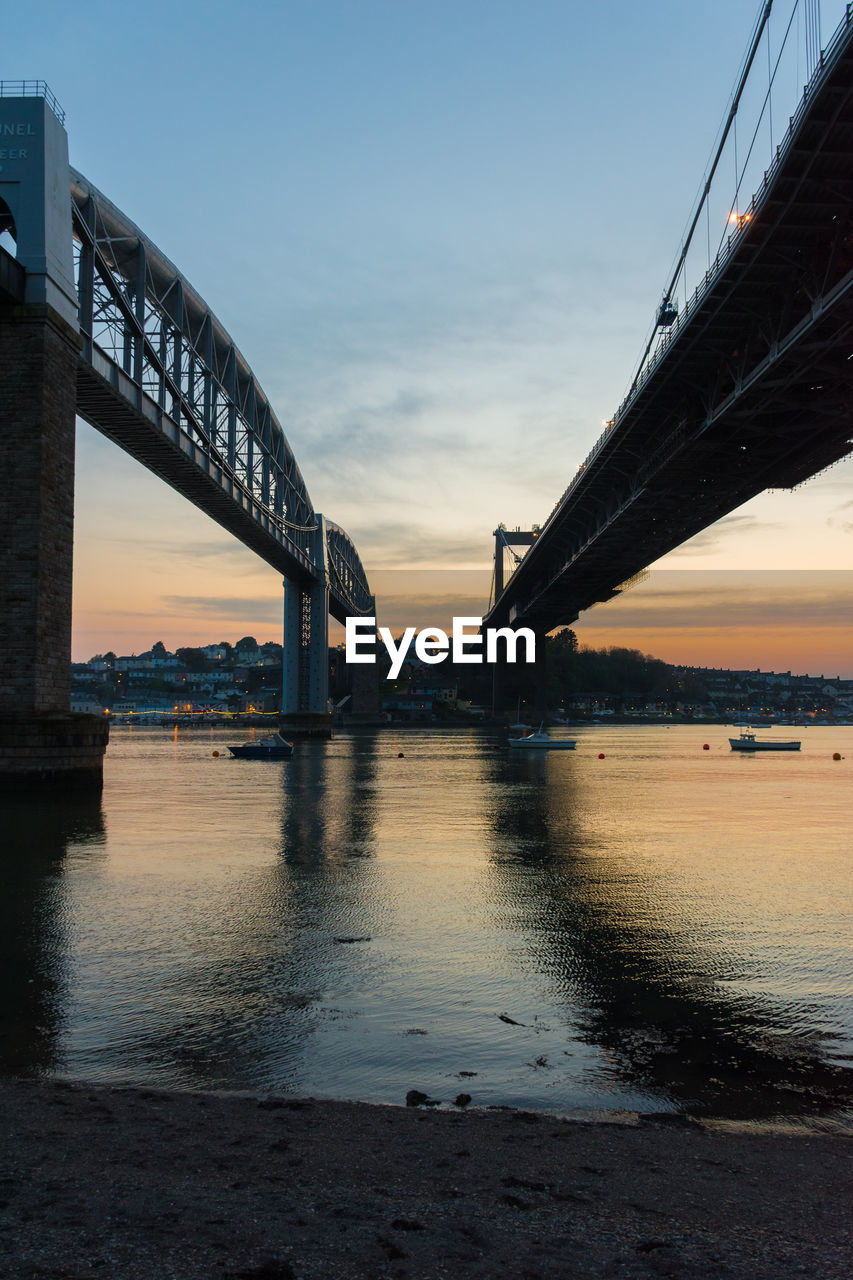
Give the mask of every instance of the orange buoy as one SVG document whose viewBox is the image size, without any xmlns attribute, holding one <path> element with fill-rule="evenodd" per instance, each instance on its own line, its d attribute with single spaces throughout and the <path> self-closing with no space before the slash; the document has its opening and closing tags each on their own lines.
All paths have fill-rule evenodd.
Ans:
<svg viewBox="0 0 853 1280">
<path fill-rule="evenodd" d="M 220 754 L 218 750 L 214 750 L 211 755 L 215 758 L 218 758 Z"/>
<path fill-rule="evenodd" d="M 834 752 L 832 757 L 834 761 L 838 761 L 842 759 L 842 755 L 838 752 Z"/>
</svg>

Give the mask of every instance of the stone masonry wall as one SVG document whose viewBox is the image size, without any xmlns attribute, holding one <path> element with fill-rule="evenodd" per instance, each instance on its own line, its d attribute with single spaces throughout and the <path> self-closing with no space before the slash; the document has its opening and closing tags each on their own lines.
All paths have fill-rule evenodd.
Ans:
<svg viewBox="0 0 853 1280">
<path fill-rule="evenodd" d="M 77 337 L 47 306 L 0 306 L 0 713 L 65 712 L 69 711 L 74 493 L 74 470 Z"/>
</svg>

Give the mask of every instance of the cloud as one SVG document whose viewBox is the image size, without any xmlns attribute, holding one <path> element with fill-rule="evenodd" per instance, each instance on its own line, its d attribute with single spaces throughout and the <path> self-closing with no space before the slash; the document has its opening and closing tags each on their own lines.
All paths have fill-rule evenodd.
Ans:
<svg viewBox="0 0 853 1280">
<path fill-rule="evenodd" d="M 231 535 L 223 531 L 219 539 L 209 541 L 201 540 L 186 540 L 179 537 L 158 537 L 142 533 L 137 537 L 118 537 L 111 539 L 111 544 L 116 547 L 126 547 L 138 555 L 144 552 L 152 554 L 157 557 L 180 555 L 181 559 L 198 560 L 207 560 L 212 558 L 249 556 L 253 554 L 247 547 Z"/>
<path fill-rule="evenodd" d="M 834 513 L 827 518 L 827 524 L 829 528 L 840 529 L 845 532 L 853 532 L 853 521 L 846 519 L 838 519 L 836 513 L 839 513 L 853 510 L 853 499 L 852 499 L 841 504 L 836 508 Z"/>
<path fill-rule="evenodd" d="M 590 415 L 583 406 L 584 393 L 598 370 L 578 369 L 565 356 L 576 312 L 585 312 L 571 280 L 558 272 L 531 274 L 519 271 L 507 282 L 503 263 L 500 277 L 486 278 L 463 268 L 448 279 L 423 281 L 424 291 L 412 305 L 412 280 L 390 310 L 385 299 L 378 315 L 353 317 L 347 346 L 336 331 L 326 331 L 327 348 L 321 365 L 306 368 L 290 360 L 278 401 L 289 405 L 284 424 L 316 505 L 349 528 L 351 504 L 375 507 L 393 521 L 402 510 L 440 510 L 447 529 L 480 510 L 490 533 L 499 519 L 543 519 L 595 439 L 602 410 Z M 609 409 L 612 390 L 603 395 Z M 600 316 L 591 323 L 607 327 Z"/>
<path fill-rule="evenodd" d="M 766 571 L 715 572 L 653 571 L 649 580 L 605 605 L 598 605 L 582 614 L 581 624 L 621 631 L 652 626 L 657 623 L 666 628 L 723 630 L 744 627 L 760 631 L 769 628 L 849 628 L 853 623 L 853 572 L 837 571 Z"/>
<path fill-rule="evenodd" d="M 619 644 L 641 649 L 671 662 L 705 666 L 825 672 L 853 677 L 849 639 L 853 618 L 853 572 L 844 570 L 784 571 L 719 571 L 683 570 L 652 570 L 649 579 L 622 596 L 586 611 L 574 626 L 582 642 L 593 647 Z"/>
<path fill-rule="evenodd" d="M 423 596 L 415 595 L 384 596 L 377 604 L 378 624 L 390 627 L 394 631 L 402 631 L 405 627 L 414 626 L 418 628 L 439 627 L 450 633 L 454 617 L 482 618 L 487 602 L 482 595 L 475 592 L 463 595 L 452 594 Z"/>
<path fill-rule="evenodd" d="M 735 514 L 723 518 L 694 536 L 670 553 L 670 557 L 676 557 L 707 554 L 717 549 L 720 543 L 731 535 L 742 536 L 760 531 L 782 528 L 778 523 L 762 521 L 751 515 L 741 515 Z"/>
<path fill-rule="evenodd" d="M 489 564 L 492 551 L 492 539 L 483 537 L 481 531 L 446 533 L 437 533 L 433 525 L 386 521 L 349 528 L 363 559 L 374 558 L 380 562 L 381 569 L 409 565 L 422 565 L 426 562 L 433 562 L 451 568 L 479 561 L 484 566 Z"/>
<path fill-rule="evenodd" d="M 281 623 L 282 607 L 281 601 L 268 598 L 252 598 L 205 596 L 176 596 L 163 596 L 163 602 L 170 614 L 197 616 L 210 616 L 216 619 L 216 625 L 225 625 L 226 620 L 237 619 L 245 619 L 259 624 Z"/>
</svg>

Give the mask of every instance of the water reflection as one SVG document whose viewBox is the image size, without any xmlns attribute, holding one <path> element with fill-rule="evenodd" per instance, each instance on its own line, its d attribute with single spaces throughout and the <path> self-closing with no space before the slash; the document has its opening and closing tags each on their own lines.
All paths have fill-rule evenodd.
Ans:
<svg viewBox="0 0 853 1280">
<path fill-rule="evenodd" d="M 68 923 L 64 881 L 68 853 L 72 847 L 83 856 L 104 842 L 104 825 L 100 798 L 62 798 L 43 800 L 36 807 L 31 800 L 4 798 L 0 812 L 4 837 L 0 846 L 0 873 L 3 881 L 0 896 L 0 972 L 2 976 L 2 1004 L 0 1008 L 0 1071 L 31 1077 L 56 1070 L 59 1065 L 59 1043 L 67 1000 L 68 974 Z"/>
<path fill-rule="evenodd" d="M 368 857 L 374 850 L 374 833 L 377 739 L 375 734 L 367 734 L 335 745 L 334 751 L 322 743 L 308 743 L 289 761 L 282 799 L 282 855 L 290 866 L 306 861 L 313 865 L 329 867 L 347 857 Z"/>
<path fill-rule="evenodd" d="M 580 808 L 574 771 L 549 769 L 547 760 L 525 760 L 493 763 L 492 862 L 496 895 L 513 906 L 514 927 L 530 935 L 537 965 L 562 1005 L 575 1036 L 604 1050 L 619 1081 L 695 1112 L 724 1117 L 752 1118 L 817 1114 L 853 1104 L 853 1069 L 826 1061 L 832 1038 L 816 1029 L 814 1015 L 805 1029 L 801 1011 L 773 1000 L 725 990 L 752 970 L 751 957 L 732 950 L 732 940 L 702 936 L 701 925 L 685 914 L 685 906 L 639 858 L 629 869 L 599 848 L 579 821 Z"/>
<path fill-rule="evenodd" d="M 253 822 L 246 834 L 248 860 L 236 849 L 230 873 L 186 912 L 187 932 L 182 953 L 170 952 L 153 990 L 141 991 L 132 1003 L 144 1012 L 121 1045 L 100 1044 L 97 1050 L 101 1072 L 105 1056 L 120 1058 L 122 1075 L 186 1086 L 300 1088 L 315 1031 L 341 1015 L 329 1002 L 329 994 L 369 983 L 373 956 L 345 937 L 369 937 L 380 931 L 384 899 L 372 870 L 376 739 L 366 736 L 356 744 L 305 743 L 286 765 L 272 764 L 263 775 L 254 772 Z"/>
</svg>

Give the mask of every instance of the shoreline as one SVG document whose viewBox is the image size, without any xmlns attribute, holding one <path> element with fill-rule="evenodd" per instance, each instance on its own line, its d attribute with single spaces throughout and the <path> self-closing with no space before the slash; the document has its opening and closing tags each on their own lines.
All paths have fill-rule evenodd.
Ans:
<svg viewBox="0 0 853 1280">
<path fill-rule="evenodd" d="M 452 1111 L 240 1093 L 186 1092 L 89 1084 L 78 1080 L 0 1081 L 3 1154 L 0 1277 L 8 1280 L 295 1280 L 368 1280 L 373 1277 L 547 1280 L 668 1276 L 684 1280 L 778 1280 L 801 1273 L 820 1280 L 848 1280 L 851 1245 L 849 1199 L 853 1170 L 853 1143 L 848 1133 L 786 1128 L 760 1131 L 673 1114 L 559 1116 L 508 1109 Z"/>
</svg>

